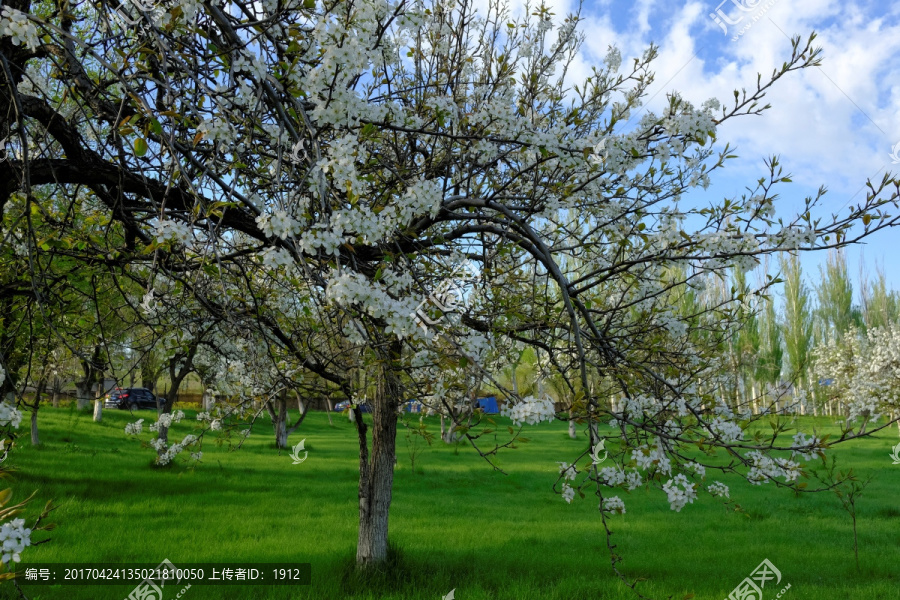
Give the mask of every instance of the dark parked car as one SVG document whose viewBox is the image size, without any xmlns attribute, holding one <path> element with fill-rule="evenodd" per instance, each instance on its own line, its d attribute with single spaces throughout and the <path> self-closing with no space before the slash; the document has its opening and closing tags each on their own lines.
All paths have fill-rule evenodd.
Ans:
<svg viewBox="0 0 900 600">
<path fill-rule="evenodd" d="M 116 388 L 108 393 L 104 399 L 104 408 L 117 408 L 125 410 L 148 409 L 157 409 L 157 398 L 149 389 L 143 388 Z M 165 402 L 165 398 L 158 398 L 160 405 Z"/>
<path fill-rule="evenodd" d="M 334 410 L 340 412 L 348 409 L 351 405 L 351 401 L 343 401 L 335 405 Z M 359 410 L 363 413 L 372 413 L 371 405 L 364 403 L 358 406 Z"/>
</svg>

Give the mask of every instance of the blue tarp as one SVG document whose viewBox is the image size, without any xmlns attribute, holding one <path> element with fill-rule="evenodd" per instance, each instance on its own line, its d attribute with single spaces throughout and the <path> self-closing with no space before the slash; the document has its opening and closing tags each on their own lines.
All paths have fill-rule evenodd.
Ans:
<svg viewBox="0 0 900 600">
<path fill-rule="evenodd" d="M 411 413 L 418 413 L 422 412 L 422 404 L 418 401 L 414 399 L 405 402 L 404 407 L 404 411 Z"/>
<path fill-rule="evenodd" d="M 500 413 L 497 402 L 496 397 L 492 396 L 476 399 L 476 408 L 484 410 L 485 413 L 490 414 L 496 414 Z"/>
</svg>

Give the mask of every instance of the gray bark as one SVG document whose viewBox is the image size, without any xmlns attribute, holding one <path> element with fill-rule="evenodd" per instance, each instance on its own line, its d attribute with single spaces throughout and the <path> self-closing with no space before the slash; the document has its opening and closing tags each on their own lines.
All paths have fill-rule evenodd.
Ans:
<svg viewBox="0 0 900 600">
<path fill-rule="evenodd" d="M 359 496 L 359 533 L 357 551 L 357 565 L 362 568 L 383 563 L 387 560 L 388 544 L 388 521 L 396 456 L 397 412 L 401 396 L 401 386 L 397 375 L 388 365 L 399 361 L 401 346 L 399 342 L 391 342 L 390 349 L 391 359 L 383 369 L 377 386 L 372 416 L 372 442 L 370 456 L 366 435 L 367 428 L 360 414 L 354 415 L 359 439 L 360 463 Z"/>
<path fill-rule="evenodd" d="M 31 413 L 31 419 L 30 417 L 31 427 L 31 444 L 35 446 L 40 444 L 38 432 L 38 420 L 37 422 L 38 412 L 36 407 Z"/>
<path fill-rule="evenodd" d="M 38 412 L 45 385 L 42 380 L 38 385 L 36 390 L 34 404 L 32 408 L 30 419 L 30 424 L 31 444 L 35 446 L 40 444 L 38 429 Z"/>
<path fill-rule="evenodd" d="M 76 382 L 77 410 L 83 410 L 88 407 L 90 400 L 90 382 Z"/>
<path fill-rule="evenodd" d="M 281 449 L 286 449 L 288 446 L 288 436 L 286 419 L 282 417 L 283 418 L 278 419 L 275 425 L 276 448 Z"/>
<path fill-rule="evenodd" d="M 287 422 L 287 402 L 280 394 L 276 399 L 267 401 L 265 406 L 272 421 L 275 437 L 276 449 L 285 449 L 288 447 L 287 442 L 288 437 Z"/>
</svg>

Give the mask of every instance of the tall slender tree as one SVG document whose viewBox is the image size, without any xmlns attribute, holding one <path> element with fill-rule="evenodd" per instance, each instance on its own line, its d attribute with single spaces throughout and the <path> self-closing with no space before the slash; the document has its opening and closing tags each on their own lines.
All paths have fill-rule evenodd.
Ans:
<svg viewBox="0 0 900 600">
<path fill-rule="evenodd" d="M 854 325 L 853 289 L 850 277 L 845 253 L 839 249 L 830 251 L 827 256 L 825 264 L 819 266 L 820 276 L 818 283 L 815 287 L 818 304 L 817 311 L 823 326 L 824 334 L 826 339 L 838 339 Z"/>
<path fill-rule="evenodd" d="M 808 392 L 808 371 L 813 329 L 813 311 L 811 306 L 809 289 L 804 280 L 802 267 L 797 253 L 781 254 L 779 259 L 784 285 L 784 324 L 783 328 L 787 360 L 788 376 L 800 392 Z"/>
</svg>

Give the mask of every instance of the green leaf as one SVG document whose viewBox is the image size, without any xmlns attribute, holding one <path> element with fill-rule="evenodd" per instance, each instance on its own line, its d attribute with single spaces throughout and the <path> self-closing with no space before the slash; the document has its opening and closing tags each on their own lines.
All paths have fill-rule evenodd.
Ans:
<svg viewBox="0 0 900 600">
<path fill-rule="evenodd" d="M 134 142 L 134 151 L 136 156 L 141 157 L 147 154 L 148 148 L 146 141 L 142 138 L 137 138 Z"/>
<path fill-rule="evenodd" d="M 163 132 L 162 127 L 158 120 L 154 118 L 151 118 L 150 123 L 150 130 L 156 135 L 162 135 Z"/>
</svg>

